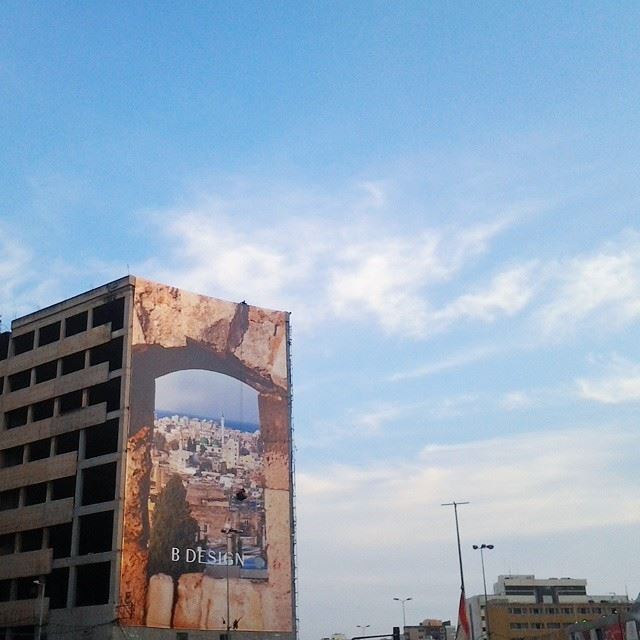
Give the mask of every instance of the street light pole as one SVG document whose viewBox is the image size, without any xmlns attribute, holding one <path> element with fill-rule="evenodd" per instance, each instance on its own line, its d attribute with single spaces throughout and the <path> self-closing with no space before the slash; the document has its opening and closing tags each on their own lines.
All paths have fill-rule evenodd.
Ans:
<svg viewBox="0 0 640 640">
<path fill-rule="evenodd" d="M 408 601 L 412 600 L 412 597 L 403 598 L 395 597 L 394 596 L 393 600 L 401 602 L 402 607 L 403 619 L 403 634 L 405 633 L 404 629 L 406 626 L 406 620 L 405 603 Z"/>
<path fill-rule="evenodd" d="M 484 592 L 485 624 L 486 622 L 486 640 L 490 640 L 491 633 L 490 628 L 490 619 L 488 606 L 488 602 L 484 558 L 483 554 L 485 549 L 490 550 L 494 548 L 494 544 L 483 544 L 479 545 L 473 545 L 473 550 L 480 550 L 482 571 Z"/>
<path fill-rule="evenodd" d="M 43 581 L 37 579 L 32 582 L 38 586 L 38 590 L 40 598 L 39 620 L 37 636 L 37 640 L 41 640 L 43 622 L 44 612 L 44 591 L 45 585 Z"/>
<path fill-rule="evenodd" d="M 368 625 L 356 625 L 359 630 L 360 628 L 360 635 L 363 636 L 365 635 L 365 630 L 370 627 L 370 624 L 366 624 Z"/>
</svg>

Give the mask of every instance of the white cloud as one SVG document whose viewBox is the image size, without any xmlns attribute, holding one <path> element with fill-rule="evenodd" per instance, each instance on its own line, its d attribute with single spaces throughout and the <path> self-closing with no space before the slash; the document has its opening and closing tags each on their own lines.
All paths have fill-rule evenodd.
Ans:
<svg viewBox="0 0 640 640">
<path fill-rule="evenodd" d="M 448 357 L 438 361 L 424 364 L 415 368 L 405 371 L 396 372 L 389 377 L 389 381 L 399 381 L 430 376 L 449 370 L 463 367 L 485 359 L 498 351 L 497 347 L 494 346 L 490 347 L 484 347 L 472 348 L 468 350 L 452 354 Z"/>
<path fill-rule="evenodd" d="M 267 199 L 261 204 L 242 200 L 206 198 L 197 207 L 167 211 L 154 216 L 161 231 L 170 243 L 163 256 L 140 265 L 141 272 L 184 288 L 270 307 L 276 306 L 292 309 L 297 327 L 315 324 L 331 317 L 350 321 L 370 317 L 387 332 L 419 337 L 448 326 L 449 320 L 444 316 L 434 317 L 429 300 L 429 288 L 452 279 L 488 249 L 493 239 L 511 223 L 506 219 L 455 228 L 400 230 L 369 211 L 386 208 L 386 192 L 381 183 L 365 182 L 360 185 L 367 195 L 364 204 L 360 197 L 323 199 L 311 194 L 292 203 L 282 198 L 283 213 L 276 213 L 278 202 Z M 507 294 L 515 299 L 513 275 L 506 274 L 493 282 L 482 313 L 467 312 L 466 308 L 483 306 L 480 297 L 460 302 L 461 309 L 452 316 L 469 315 L 475 319 L 511 312 L 522 302 L 506 301 Z M 267 224 L 250 226 L 241 214 L 250 206 L 262 206 L 261 218 L 273 214 Z"/>
<path fill-rule="evenodd" d="M 633 402 L 640 402 L 640 365 L 618 357 L 614 356 L 606 368 L 607 372 L 603 376 L 596 378 L 583 378 L 576 381 L 579 397 L 605 404 L 617 404 Z"/>
<path fill-rule="evenodd" d="M 594 254 L 575 257 L 552 265 L 547 274 L 552 289 L 548 300 L 540 309 L 537 319 L 546 337 L 562 337 L 569 334 L 579 326 L 591 323 L 606 329 L 619 328 L 640 317 L 640 237 L 636 232 L 626 234 L 615 242 L 610 242 Z"/>
<path fill-rule="evenodd" d="M 606 521 L 610 525 L 640 522 L 640 512 L 628 508 L 634 501 L 635 487 L 631 479 L 621 484 L 619 467 L 631 463 L 640 442 L 640 433 L 609 428 L 592 428 L 528 434 L 448 446 L 428 446 L 409 460 L 390 456 L 364 467 L 334 466 L 317 473 L 297 473 L 300 517 L 305 519 L 305 534 L 317 542 L 329 544 L 332 533 L 320 523 L 337 521 L 341 523 L 341 545 L 374 553 L 417 539 L 422 546 L 450 539 L 450 530 L 433 524 L 443 519 L 438 506 L 453 496 L 470 501 L 474 506 L 465 513 L 465 527 L 468 535 L 495 535 L 498 522 L 501 537 L 537 535 L 595 527 Z M 363 526 L 368 535 L 362 537 Z"/>
<path fill-rule="evenodd" d="M 509 411 L 516 410 L 530 407 L 533 403 L 533 400 L 529 394 L 521 391 L 512 391 L 512 392 L 505 393 L 500 402 L 501 407 Z"/>
<path fill-rule="evenodd" d="M 491 322 L 501 315 L 512 316 L 524 309 L 531 299 L 533 294 L 532 275 L 533 265 L 514 267 L 498 274 L 493 278 L 488 288 L 472 293 L 464 294 L 433 314 L 435 319 L 446 326 L 455 321 L 467 318 Z"/>
</svg>

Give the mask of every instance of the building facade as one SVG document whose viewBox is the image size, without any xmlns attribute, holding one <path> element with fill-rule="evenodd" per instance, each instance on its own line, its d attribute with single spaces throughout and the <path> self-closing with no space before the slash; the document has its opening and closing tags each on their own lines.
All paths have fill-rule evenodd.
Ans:
<svg viewBox="0 0 640 640">
<path fill-rule="evenodd" d="M 533 575 L 500 575 L 494 586 L 494 593 L 489 595 L 485 606 L 484 595 L 476 595 L 467 600 L 473 627 L 473 639 L 480 640 L 489 637 L 494 640 L 553 640 L 565 637 L 568 626 L 583 620 L 594 620 L 618 611 L 625 613 L 632 605 L 627 596 L 613 595 L 591 595 L 587 593 L 587 581 L 583 579 L 565 578 L 538 579 Z"/>
<path fill-rule="evenodd" d="M 288 314 L 207 298 L 129 276 L 13 321 L 10 331 L 0 335 L 0 638 L 175 639 L 215 638 L 231 631 L 236 636 L 295 638 L 294 546 L 291 463 Z M 255 393 L 260 416 L 252 431 L 242 424 L 233 428 L 200 418 L 176 418 L 176 427 L 165 417 L 160 429 L 154 402 L 157 379 L 182 370 L 203 370 L 234 379 Z M 170 502 L 172 486 L 190 533 L 172 546 L 158 547 L 154 513 Z M 227 450 L 242 452 L 231 460 Z"/>
</svg>

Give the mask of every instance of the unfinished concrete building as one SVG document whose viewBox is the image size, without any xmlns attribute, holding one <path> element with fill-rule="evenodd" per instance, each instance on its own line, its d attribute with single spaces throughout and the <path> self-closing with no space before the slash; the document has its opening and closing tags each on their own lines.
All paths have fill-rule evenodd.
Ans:
<svg viewBox="0 0 640 640">
<path fill-rule="evenodd" d="M 149 469 L 137 470 L 139 485 L 127 491 L 127 449 L 132 447 L 129 437 L 141 438 L 130 430 L 131 363 L 136 331 L 141 334 L 146 330 L 136 312 L 136 286 L 175 304 L 178 290 L 129 276 L 12 321 L 11 331 L 0 334 L 0 640 L 24 638 L 114 638 L 173 639 L 220 638 L 229 630 L 229 621 L 196 622 L 191 629 L 177 628 L 172 622 L 171 596 L 165 624 L 150 624 L 143 610 L 149 606 L 148 578 L 145 573 L 149 523 L 146 506 Z M 288 484 L 273 488 L 287 490 L 288 539 L 282 536 L 282 558 L 289 557 L 288 590 L 276 584 L 260 604 L 289 598 L 290 617 L 277 628 L 285 638 L 295 636 L 295 608 L 293 582 L 293 540 L 290 463 L 287 458 Z M 251 315 L 238 305 L 224 303 L 230 314 L 228 322 L 215 318 L 216 335 L 225 330 L 234 344 L 251 332 Z M 224 358 L 208 344 L 213 370 L 219 362 L 240 362 L 224 344 Z M 139 508 L 128 539 L 126 535 L 126 493 L 135 496 L 127 509 Z M 267 400 L 275 397 L 271 389 L 256 377 L 256 385 Z M 268 638 L 272 624 L 265 617 L 259 620 Z M 239 334 L 237 318 L 241 311 L 248 317 Z M 186 334 L 179 339 L 191 345 L 201 339 Z M 122 551 L 128 545 L 137 549 L 127 560 Z M 229 607 L 229 570 L 226 571 L 227 611 Z M 220 302 L 198 296 L 196 308 L 202 309 L 201 301 Z M 272 540 L 277 552 L 277 532 L 273 524 Z M 237 581 L 237 589 L 255 580 Z M 167 318 L 181 310 L 167 308 Z M 242 627 L 233 633 L 242 638 Z M 177 581 L 174 602 L 179 598 Z"/>
</svg>

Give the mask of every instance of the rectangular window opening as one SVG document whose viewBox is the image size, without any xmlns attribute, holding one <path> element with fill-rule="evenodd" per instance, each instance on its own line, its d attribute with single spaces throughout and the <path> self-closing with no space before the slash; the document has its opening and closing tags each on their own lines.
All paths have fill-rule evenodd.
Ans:
<svg viewBox="0 0 640 640">
<path fill-rule="evenodd" d="M 13 489 L 0 492 L 0 511 L 2 511 L 17 508 L 19 504 L 20 490 L 18 489 Z"/>
<path fill-rule="evenodd" d="M 31 369 L 27 369 L 13 374 L 8 377 L 9 391 L 15 391 L 26 388 L 30 386 L 31 376 Z"/>
<path fill-rule="evenodd" d="M 118 449 L 119 429 L 119 419 L 113 419 L 101 424 L 85 429 L 85 458 L 92 458 L 111 453 L 115 453 Z"/>
<path fill-rule="evenodd" d="M 84 331 L 86 331 L 88 323 L 88 312 L 85 311 L 69 317 L 65 319 L 65 336 L 68 337 L 75 335 Z"/>
<path fill-rule="evenodd" d="M 24 450 L 24 446 L 17 446 L 5 450 L 0 453 L 0 457 L 1 463 L 2 468 L 10 467 L 19 465 L 23 463 Z"/>
<path fill-rule="evenodd" d="M 14 532 L 9 534 L 0 535 L 0 555 L 12 555 L 15 551 L 15 536 Z"/>
<path fill-rule="evenodd" d="M 82 504 L 87 505 L 110 501 L 115 498 L 116 478 L 116 462 L 106 464 L 84 469 L 83 474 L 82 499 Z"/>
<path fill-rule="evenodd" d="M 94 366 L 103 362 L 109 362 L 109 371 L 113 371 L 122 368 L 123 350 L 123 338 L 119 337 L 109 342 L 95 347 L 90 350 L 90 365 Z"/>
<path fill-rule="evenodd" d="M 59 478 L 52 481 L 52 488 L 51 499 L 54 500 L 66 499 L 75 496 L 75 483 L 76 479 L 75 476 L 68 476 L 63 478 Z"/>
<path fill-rule="evenodd" d="M 99 404 L 105 402 L 107 412 L 119 410 L 120 406 L 120 378 L 116 378 L 94 386 L 89 389 L 89 405 Z"/>
<path fill-rule="evenodd" d="M 69 581 L 69 567 L 54 569 L 47 577 L 45 589 L 45 596 L 49 598 L 49 609 L 56 609 L 65 608 L 67 604 L 67 593 Z"/>
<path fill-rule="evenodd" d="M 11 333 L 7 331 L 8 332 L 0 332 L 0 360 L 5 360 L 8 356 L 8 349 L 10 341 Z"/>
<path fill-rule="evenodd" d="M 26 405 L 25 407 L 21 407 L 5 413 L 5 425 L 6 429 L 10 429 L 15 428 L 22 426 L 26 424 L 28 419 L 28 408 Z"/>
<path fill-rule="evenodd" d="M 78 410 L 82 408 L 83 394 L 82 390 L 77 390 L 60 396 L 59 401 L 59 411 L 61 415 Z"/>
<path fill-rule="evenodd" d="M 62 361 L 61 372 L 63 376 L 80 370 L 84 368 L 85 364 L 85 351 L 81 351 L 69 355 L 63 358 Z"/>
<path fill-rule="evenodd" d="M 51 324 L 44 326 L 39 329 L 38 336 L 38 346 L 44 346 L 51 343 L 58 341 L 60 338 L 61 327 L 61 323 L 62 322 L 58 321 Z"/>
<path fill-rule="evenodd" d="M 36 599 L 38 596 L 38 592 L 39 586 L 33 582 L 36 577 L 20 577 L 15 580 L 16 586 L 16 599 L 19 600 Z"/>
<path fill-rule="evenodd" d="M 86 515 L 80 517 L 79 551 L 79 555 L 111 551 L 112 547 L 112 543 L 114 511 L 107 511 Z"/>
<path fill-rule="evenodd" d="M 49 546 L 52 550 L 52 554 L 54 559 L 62 558 L 70 556 L 71 551 L 72 529 L 72 524 L 71 522 L 49 527 Z"/>
<path fill-rule="evenodd" d="M 50 457 L 51 443 L 51 438 L 41 440 L 30 443 L 29 448 L 28 457 L 28 461 L 34 461 L 44 459 Z"/>
<path fill-rule="evenodd" d="M 35 529 L 21 532 L 20 537 L 20 552 L 36 551 L 42 548 L 43 538 L 43 529 Z"/>
<path fill-rule="evenodd" d="M 54 399 L 48 399 L 37 403 L 33 405 L 32 418 L 34 422 L 50 418 L 54 415 Z"/>
<path fill-rule="evenodd" d="M 19 336 L 15 336 L 13 339 L 14 351 L 14 355 L 19 355 L 28 351 L 32 350 L 34 347 L 34 342 L 35 332 L 31 331 L 26 333 Z"/>
<path fill-rule="evenodd" d="M 52 360 L 37 366 L 35 369 L 35 379 L 36 385 L 46 381 L 53 379 L 57 376 L 57 360 Z"/>
<path fill-rule="evenodd" d="M 87 606 L 105 604 L 109 601 L 111 562 L 104 562 L 95 564 L 79 565 L 76 570 L 76 581 L 75 606 Z"/>
<path fill-rule="evenodd" d="M 56 443 L 55 447 L 56 455 L 59 455 L 75 451 L 78 451 L 79 445 L 79 431 L 73 431 L 58 435 L 56 439 Z"/>
<path fill-rule="evenodd" d="M 110 323 L 112 332 L 123 328 L 124 324 L 124 298 L 122 297 L 94 308 L 93 313 L 93 327 Z"/>
<path fill-rule="evenodd" d="M 27 486 L 24 490 L 24 504 L 27 506 L 44 503 L 46 501 L 47 493 L 47 483 L 43 482 Z"/>
</svg>

